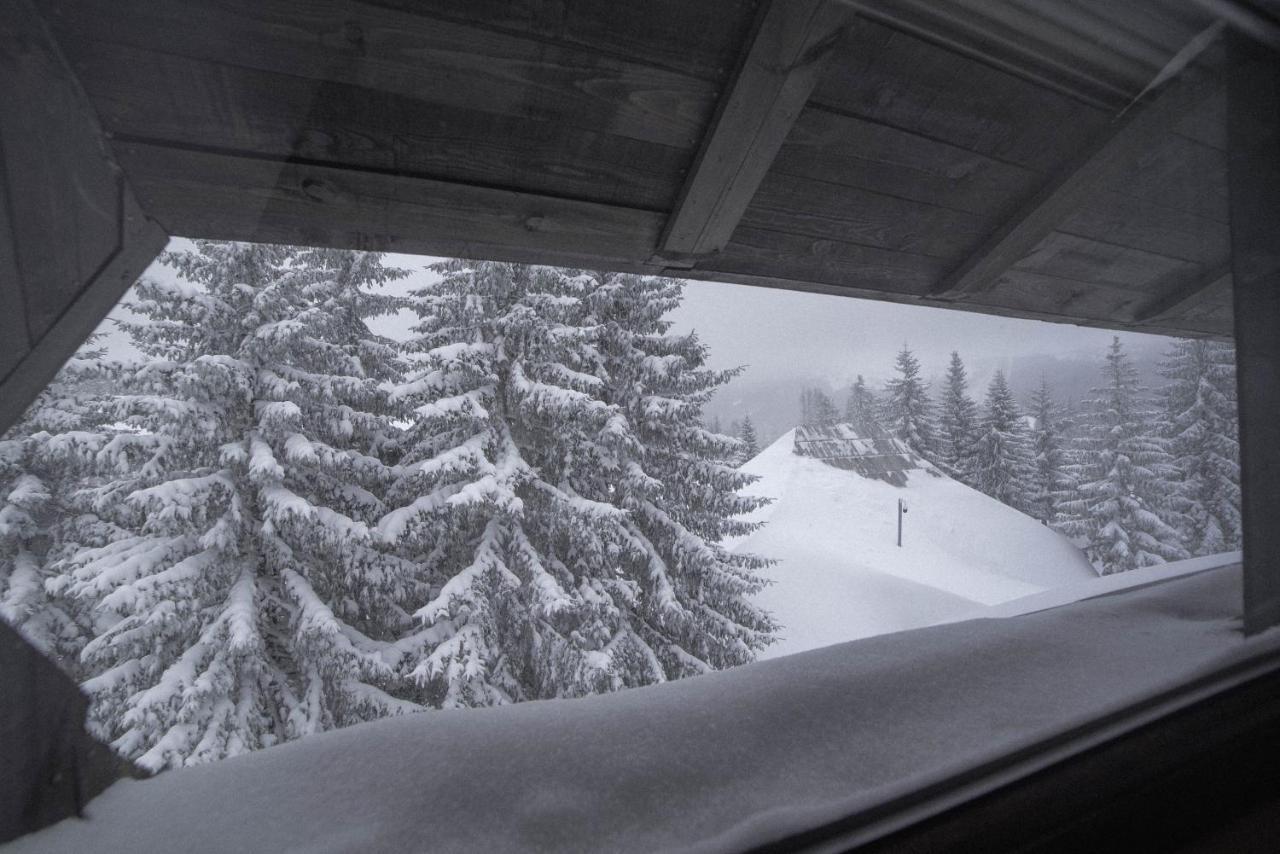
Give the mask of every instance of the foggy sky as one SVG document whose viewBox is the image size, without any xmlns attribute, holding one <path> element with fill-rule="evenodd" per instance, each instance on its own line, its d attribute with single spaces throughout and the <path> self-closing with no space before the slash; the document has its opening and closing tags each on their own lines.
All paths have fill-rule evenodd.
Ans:
<svg viewBox="0 0 1280 854">
<path fill-rule="evenodd" d="M 953 350 L 958 350 L 975 376 L 984 376 L 999 368 L 1009 371 L 1015 361 L 1030 355 L 1099 356 L 1117 333 L 1128 348 L 1145 351 L 1168 341 L 1163 337 L 993 316 L 955 310 L 720 283 L 688 282 L 683 303 L 671 317 L 679 330 L 695 329 L 709 347 L 715 366 L 750 365 L 750 373 L 761 379 L 801 375 L 844 385 L 858 372 L 877 382 L 888 377 L 897 352 L 907 343 L 922 362 L 925 375 L 941 375 Z"/>
</svg>

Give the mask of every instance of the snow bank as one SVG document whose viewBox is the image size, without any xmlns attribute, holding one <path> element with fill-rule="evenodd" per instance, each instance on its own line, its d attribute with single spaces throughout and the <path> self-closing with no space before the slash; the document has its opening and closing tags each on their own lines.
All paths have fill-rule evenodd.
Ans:
<svg viewBox="0 0 1280 854">
<path fill-rule="evenodd" d="M 968 617 L 1001 617 L 1018 616 L 1058 607 L 1091 598 L 1132 589 L 1185 576 L 1241 563 L 1243 556 L 1240 550 L 1151 566 L 1083 581 L 1006 602 L 996 606 L 973 612 Z"/>
<path fill-rule="evenodd" d="M 950 478 L 922 469 L 909 471 L 903 488 L 793 453 L 793 430 L 741 468 L 761 479 L 744 491 L 776 499 L 754 517 L 769 524 L 752 535 L 726 545 L 779 560 L 767 573 L 775 582 L 755 598 L 783 623 L 782 640 L 763 654 L 775 657 L 854 639 L 971 617 L 977 607 L 994 605 L 1054 588 L 1098 579 L 1083 553 L 1065 538 L 1035 520 Z M 898 498 L 907 501 L 902 548 L 896 547 Z"/>
<path fill-rule="evenodd" d="M 1012 619 L 968 621 L 857 641 L 686 680 L 585 699 L 537 702 L 486 710 L 425 713 L 352 727 L 206 766 L 166 772 L 151 780 L 119 782 L 88 806 L 88 820 L 71 819 L 1 849 L 7 854 L 46 852 L 383 851 L 732 851 L 778 839 L 796 830 L 862 810 L 1171 687 L 1245 655 L 1280 648 L 1276 631 L 1245 640 L 1238 631 L 1241 575 L 1234 566 Z"/>
</svg>

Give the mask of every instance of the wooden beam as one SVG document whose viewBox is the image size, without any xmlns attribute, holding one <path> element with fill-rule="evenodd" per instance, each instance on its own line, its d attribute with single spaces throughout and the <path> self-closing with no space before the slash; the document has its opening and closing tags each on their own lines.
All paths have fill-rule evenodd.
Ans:
<svg viewBox="0 0 1280 854">
<path fill-rule="evenodd" d="M 1177 317 L 1185 311 L 1213 299 L 1230 299 L 1232 280 L 1229 265 L 1224 265 L 1182 287 L 1157 297 L 1137 312 L 1133 316 L 1134 323 L 1141 324 L 1167 317 Z"/>
<path fill-rule="evenodd" d="M 143 205 L 172 233 L 185 236 L 349 248 L 583 266 L 633 267 L 650 257 L 662 225 L 662 213 L 403 175 L 392 171 L 344 168 L 322 163 L 254 157 L 234 152 L 124 141 L 115 143 L 115 154 L 133 184 Z"/>
<path fill-rule="evenodd" d="M 698 255 L 716 252 L 725 246 L 808 99 L 852 13 L 830 0 L 771 0 L 763 9 L 733 83 L 722 97 L 661 242 L 662 253 Z"/>
<path fill-rule="evenodd" d="M 855 9 L 863 17 L 1069 97 L 1084 104 L 1110 110 L 1119 109 L 1146 79 L 1136 79 L 1147 67 L 1129 54 L 1152 51 L 1150 42 L 1126 38 L 1123 29 L 1104 30 L 1105 36 L 1092 38 L 1069 26 L 1061 26 L 1012 3 L 967 2 L 926 0 L 840 0 Z M 1092 10 L 1087 19 L 1064 4 L 1058 11 L 1074 17 L 1078 23 L 1097 23 L 1097 13 Z"/>
<path fill-rule="evenodd" d="M 1280 317 L 1280 248 L 1275 239 L 1275 224 L 1280 221 L 1280 54 L 1234 32 L 1229 37 L 1228 95 L 1229 177 L 1233 291 L 1238 385 L 1244 567 L 1244 631 L 1250 635 L 1280 623 L 1280 470 Z"/>
<path fill-rule="evenodd" d="M 435 3 L 387 3 L 338 0 L 166 0 L 160 4 L 151 0 L 44 0 L 57 37 L 109 41 L 244 68 L 295 76 L 319 84 L 327 81 L 416 99 L 427 112 L 435 105 L 521 117 L 538 122 L 606 132 L 693 151 L 715 103 L 715 84 L 648 63 L 551 39 L 528 38 L 520 32 L 431 15 Z M 561 26 L 573 13 L 560 9 Z"/>
<path fill-rule="evenodd" d="M 0 433 L 14 423 L 161 249 L 168 237 L 138 206 L 118 166 L 111 159 L 89 101 L 30 0 L 0 3 L 0 209 L 0 333 Z"/>
<path fill-rule="evenodd" d="M 1091 196 L 1105 189 L 1107 180 L 1124 172 L 1126 165 L 1159 142 L 1177 119 L 1217 94 L 1218 88 L 1212 81 L 1184 76 L 1173 80 L 1129 109 L 1109 126 L 1089 147 L 1044 185 L 956 267 L 931 289 L 928 297 L 941 300 L 956 300 L 987 288 L 1081 207 Z"/>
</svg>

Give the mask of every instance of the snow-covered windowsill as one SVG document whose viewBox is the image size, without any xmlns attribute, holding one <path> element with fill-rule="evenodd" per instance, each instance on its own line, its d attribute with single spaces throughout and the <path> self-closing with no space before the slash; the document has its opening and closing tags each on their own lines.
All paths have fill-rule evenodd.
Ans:
<svg viewBox="0 0 1280 854">
<path fill-rule="evenodd" d="M 1210 560 L 1000 606 L 1001 619 L 981 618 L 855 641 L 684 681 L 579 700 L 538 702 L 483 710 L 427 713 L 353 727 L 207 766 L 117 784 L 89 806 L 86 820 L 69 820 L 4 848 L 5 853 L 59 851 L 326 851 L 495 850 L 731 851 L 757 845 L 872 807 L 1259 654 L 1280 650 L 1280 633 L 1244 638 L 1240 631 L 1241 569 Z"/>
</svg>

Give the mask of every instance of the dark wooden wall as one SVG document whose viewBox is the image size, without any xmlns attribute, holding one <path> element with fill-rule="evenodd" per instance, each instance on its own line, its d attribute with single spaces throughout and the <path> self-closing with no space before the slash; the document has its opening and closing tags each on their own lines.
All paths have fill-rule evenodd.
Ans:
<svg viewBox="0 0 1280 854">
<path fill-rule="evenodd" d="M 43 23 L 27 0 L 8 0 L 0 5 L 0 434 L 13 424 L 165 244 L 168 236 L 140 210 L 121 169 L 113 163 L 89 103 Z M 131 767 L 84 731 L 87 702 L 73 681 L 12 629 L 0 621 L 0 843 L 79 812 L 85 803 Z"/>
<path fill-rule="evenodd" d="M 10 426 L 166 243 L 166 234 L 140 209 L 121 171 L 112 161 L 86 97 L 45 26 L 26 0 L 8 0 L 0 9 L 0 201 L 0 431 Z"/>
<path fill-rule="evenodd" d="M 1229 132 L 1232 143 L 1231 182 L 1232 270 L 1235 282 L 1236 342 L 1238 366 L 1244 557 L 1244 619 L 1246 632 L 1257 632 L 1280 623 L 1280 240 L 1276 239 L 1280 229 L 1280 54 L 1241 36 L 1231 36 L 1233 60 L 1230 72 Z"/>
</svg>

